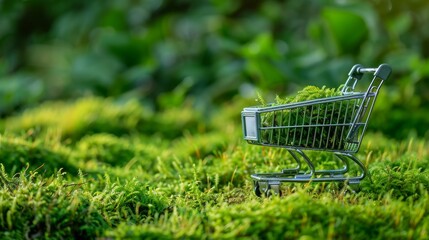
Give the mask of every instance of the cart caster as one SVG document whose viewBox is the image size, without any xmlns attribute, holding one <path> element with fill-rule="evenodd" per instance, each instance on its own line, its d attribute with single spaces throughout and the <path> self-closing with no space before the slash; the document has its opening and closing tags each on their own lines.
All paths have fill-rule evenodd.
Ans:
<svg viewBox="0 0 429 240">
<path fill-rule="evenodd" d="M 257 197 L 261 197 L 262 193 L 260 189 L 260 187 L 258 181 L 254 181 L 254 192 Z"/>
<path fill-rule="evenodd" d="M 262 182 L 254 181 L 254 192 L 257 197 L 261 197 L 263 194 L 265 197 L 276 196 L 281 196 L 280 186 L 280 182 L 276 182 L 272 183 L 268 182 Z"/>
<path fill-rule="evenodd" d="M 274 196 L 279 196 L 280 198 L 281 194 L 280 187 L 280 183 L 270 184 L 269 182 L 268 185 L 266 192 L 265 193 L 266 198 L 267 197 Z"/>
</svg>

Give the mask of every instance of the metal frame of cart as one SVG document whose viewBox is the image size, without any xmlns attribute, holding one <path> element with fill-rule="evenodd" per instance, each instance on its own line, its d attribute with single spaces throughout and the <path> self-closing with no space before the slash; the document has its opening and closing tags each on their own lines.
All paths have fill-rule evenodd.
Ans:
<svg viewBox="0 0 429 240">
<path fill-rule="evenodd" d="M 382 64 L 376 68 L 366 68 L 358 64 L 352 67 L 347 80 L 342 89 L 341 96 L 331 97 L 280 105 L 244 108 L 241 114 L 244 138 L 249 143 L 264 146 L 286 148 L 298 165 L 294 168 L 286 169 L 276 173 L 258 173 L 251 175 L 254 182 L 254 191 L 257 196 L 264 194 L 268 196 L 272 190 L 279 195 L 281 182 L 345 182 L 351 184 L 357 184 L 367 175 L 367 171 L 363 163 L 352 154 L 358 152 L 368 121 L 381 86 L 390 75 L 392 70 L 387 64 Z M 330 152 L 343 163 L 343 167 L 339 169 L 333 169 L 317 170 L 311 159 L 305 152 L 309 151 L 326 151 Z M 373 73 L 373 77 L 366 91 L 360 92 L 355 92 L 356 85 L 367 73 Z M 360 170 L 357 176 L 344 175 L 350 170 L 350 162 L 354 163 Z M 302 163 L 306 164 L 309 170 L 303 172 Z"/>
</svg>

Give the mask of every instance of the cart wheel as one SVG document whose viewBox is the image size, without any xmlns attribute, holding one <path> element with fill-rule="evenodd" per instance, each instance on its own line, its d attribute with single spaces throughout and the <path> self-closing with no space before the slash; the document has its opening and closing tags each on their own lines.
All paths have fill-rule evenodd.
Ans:
<svg viewBox="0 0 429 240">
<path fill-rule="evenodd" d="M 273 195 L 275 196 L 279 196 L 279 197 L 281 196 L 280 185 L 281 184 L 268 184 L 266 189 L 265 192 L 264 191 L 266 197 L 269 197 Z"/>
<path fill-rule="evenodd" d="M 257 197 L 261 197 L 262 193 L 260 189 L 259 182 L 257 181 L 252 182 L 254 183 L 254 192 Z"/>
<path fill-rule="evenodd" d="M 266 188 L 265 190 L 264 188 L 264 196 L 266 197 L 270 197 L 271 195 L 271 191 L 270 190 L 271 188 L 269 184 L 268 184 Z"/>
</svg>

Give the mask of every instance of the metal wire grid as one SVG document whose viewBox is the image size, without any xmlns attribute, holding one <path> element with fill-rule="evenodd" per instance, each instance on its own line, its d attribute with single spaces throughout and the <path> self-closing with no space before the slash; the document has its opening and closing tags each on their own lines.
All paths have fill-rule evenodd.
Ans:
<svg viewBox="0 0 429 240">
<path fill-rule="evenodd" d="M 349 130 L 354 116 L 355 116 L 359 99 L 341 101 L 322 104 L 316 104 L 305 107 L 274 111 L 270 113 L 261 114 L 262 126 L 260 129 L 263 143 L 281 146 L 297 146 L 316 149 L 339 149 L 343 148 L 347 134 Z M 340 115 L 344 110 L 344 116 Z"/>
<path fill-rule="evenodd" d="M 365 127 L 369 117 L 368 110 L 372 105 L 375 94 L 354 93 L 342 96 L 313 100 L 302 102 L 270 107 L 256 108 L 246 108 L 244 111 L 257 118 L 255 122 L 255 130 L 252 130 L 257 137 L 253 139 L 248 139 L 250 143 L 278 147 L 289 147 L 306 149 L 349 152 L 357 152 L 360 144 Z M 253 124 L 249 124 L 244 128 L 252 128 Z"/>
</svg>

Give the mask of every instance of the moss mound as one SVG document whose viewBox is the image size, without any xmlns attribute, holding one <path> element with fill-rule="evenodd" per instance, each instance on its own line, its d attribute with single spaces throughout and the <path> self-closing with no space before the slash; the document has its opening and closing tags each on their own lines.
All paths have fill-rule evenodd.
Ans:
<svg viewBox="0 0 429 240">
<path fill-rule="evenodd" d="M 145 109 L 138 101 L 132 100 L 123 103 L 112 100 L 114 99 L 91 98 L 86 98 L 71 102 L 58 102 L 46 103 L 38 107 L 24 111 L 23 113 L 14 117 L 6 119 L 4 126 L 6 132 L 20 134 L 26 136 L 30 135 L 33 138 L 42 137 L 53 132 L 59 134 L 62 140 L 69 140 L 76 142 L 85 136 L 100 133 L 108 133 L 117 136 L 124 136 L 140 134 L 151 135 L 157 135 L 164 138 L 172 139 L 182 136 L 184 132 L 201 132 L 206 130 L 206 126 L 202 120 L 202 117 L 189 107 L 166 109 L 156 115 L 148 109 Z"/>
<path fill-rule="evenodd" d="M 65 180 L 62 171 L 49 177 L 43 177 L 36 174 L 23 171 L 16 177 L 9 179 L 3 169 L 0 173 L 2 182 L 2 188 L 0 188 L 0 203 L 1 207 L 0 216 L 0 237 L 14 239 L 31 238 L 46 238 L 51 239 L 74 238 L 94 238 L 102 233 L 106 229 L 115 226 L 124 221 L 142 222 L 149 216 L 162 212 L 166 207 L 165 201 L 149 192 L 144 184 L 134 179 L 123 183 L 110 181 L 108 177 L 93 180 L 82 177 L 76 182 Z"/>
<path fill-rule="evenodd" d="M 50 144 L 39 141 L 29 141 L 19 137 L 3 136 L 0 139 L 0 156 L 1 162 L 10 173 L 19 172 L 21 169 L 26 168 L 27 164 L 30 166 L 30 170 L 35 169 L 40 167 L 39 172 L 45 172 L 50 175 L 60 169 L 76 175 L 78 168 L 77 163 L 70 160 L 71 150 L 59 144 Z"/>
<path fill-rule="evenodd" d="M 60 102 L 44 104 L 36 108 L 28 110 L 17 116 L 6 120 L 6 132 L 12 132 L 19 133 L 31 131 L 36 135 L 44 134 L 50 129 L 54 129 L 58 131 L 62 139 L 70 139 L 74 141 L 78 140 L 84 136 L 96 133 L 110 133 L 118 136 L 137 132 L 145 126 L 149 120 L 150 116 L 149 112 L 144 110 L 140 104 L 136 101 L 131 101 L 121 104 L 117 103 L 110 99 L 92 98 L 84 98 L 76 101 L 72 103 Z"/>
</svg>

